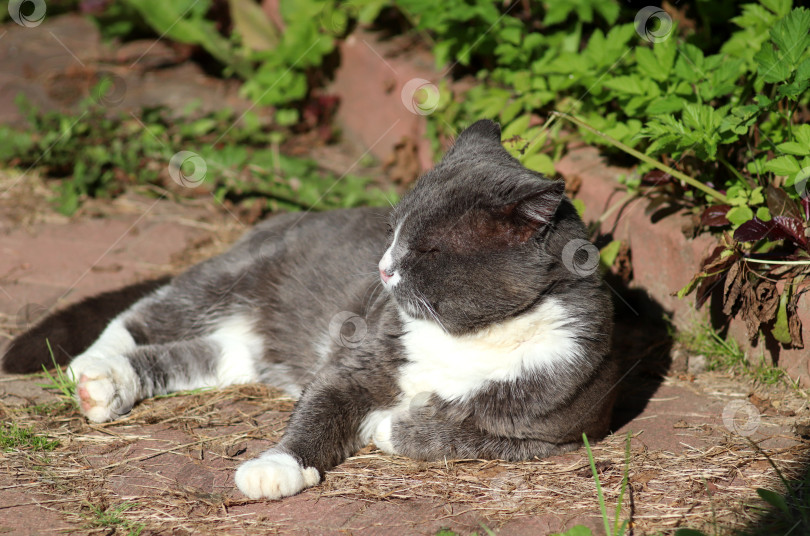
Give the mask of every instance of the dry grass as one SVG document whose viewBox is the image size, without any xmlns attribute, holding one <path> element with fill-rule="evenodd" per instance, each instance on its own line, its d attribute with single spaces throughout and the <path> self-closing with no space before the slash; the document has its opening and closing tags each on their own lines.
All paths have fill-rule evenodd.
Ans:
<svg viewBox="0 0 810 536">
<path fill-rule="evenodd" d="M 59 413 L 53 416 L 43 407 L 16 408 L 0 404 L 3 421 L 12 421 L 60 441 L 61 446 L 53 452 L 14 451 L 0 454 L 0 463 L 37 505 L 60 512 L 71 525 L 87 533 L 132 533 L 170 530 L 174 533 L 241 533 L 260 529 L 266 532 L 290 530 L 292 520 L 273 520 L 240 508 L 252 502 L 244 499 L 232 488 L 232 467 L 268 444 L 256 440 L 278 441 L 293 402 L 269 387 L 251 385 L 147 401 L 119 422 L 90 426 L 70 408 L 55 406 Z M 519 463 L 473 460 L 426 463 L 380 454 L 369 447 L 331 472 L 324 483 L 306 494 L 322 501 L 337 497 L 368 503 L 419 500 L 447 506 L 430 514 L 452 526 L 454 517 L 473 512 L 494 527 L 516 517 L 555 514 L 597 516 L 599 509 L 588 461 L 582 450 L 549 460 Z M 685 448 L 681 454 L 647 449 L 635 438 L 632 443 L 630 469 L 632 496 L 622 516 L 632 519 L 635 535 L 668 530 L 678 526 L 729 530 L 747 523 L 751 514 L 746 505 L 758 502 L 756 487 L 779 489 L 766 455 L 789 475 L 810 458 L 810 441 L 790 447 L 758 450 L 742 437 L 725 433 L 708 449 Z M 623 473 L 625 437 L 613 435 L 592 448 L 608 504 L 615 504 Z M 208 487 L 177 477 L 176 467 L 193 463 L 214 475 Z M 173 465 L 174 473 L 155 468 Z M 688 431 L 700 435 L 706 431 L 697 428 Z"/>
</svg>

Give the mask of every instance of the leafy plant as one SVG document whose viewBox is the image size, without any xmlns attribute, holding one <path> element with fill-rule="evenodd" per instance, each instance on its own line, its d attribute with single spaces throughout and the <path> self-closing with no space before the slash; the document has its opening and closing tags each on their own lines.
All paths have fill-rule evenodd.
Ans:
<svg viewBox="0 0 810 536">
<path fill-rule="evenodd" d="M 714 292 L 738 288 L 739 292 L 725 295 L 724 313 L 745 319 L 752 340 L 762 332 L 789 347 L 802 348 L 801 329 L 796 312 L 799 297 L 808 289 L 806 277 L 810 269 L 810 191 L 810 125 L 804 124 L 810 113 L 810 9 L 792 6 L 791 0 L 765 0 L 740 6 L 729 22 L 722 24 L 734 5 L 698 2 L 692 7 L 694 32 L 679 27 L 686 14 L 660 16 L 671 21 L 671 30 L 652 39 L 632 18 L 635 13 L 614 3 L 582 1 L 559 8 L 539 3 L 476 10 L 473 16 L 448 7 L 462 4 L 461 0 L 442 4 L 442 15 L 421 4 L 399 0 L 395 5 L 412 13 L 420 29 L 432 32 L 438 61 L 455 62 L 474 70 L 479 83 L 461 95 L 453 95 L 446 84 L 430 129 L 438 143 L 475 118 L 490 117 L 504 124 L 504 142 L 526 166 L 551 175 L 569 139 L 557 117 L 572 121 L 585 141 L 606 146 L 607 152 L 620 152 L 640 160 L 637 175 L 624 182 L 628 188 L 650 197 L 649 212 L 671 205 L 697 214 L 702 230 L 727 233 L 694 281 L 680 293 L 682 297 L 697 289 L 699 306 Z M 471 52 L 461 47 L 462 35 L 486 33 Z M 785 293 L 776 292 L 766 281 L 787 280 Z M 699 24 L 712 24 L 710 41 Z"/>
<path fill-rule="evenodd" d="M 121 115 L 110 117 L 97 101 L 90 98 L 77 113 L 40 112 L 21 99 L 20 105 L 27 115 L 31 129 L 20 131 L 5 127 L 0 128 L 0 152 L 13 165 L 26 169 L 37 167 L 51 177 L 64 179 L 59 182 L 55 199 L 58 210 L 66 214 L 75 212 L 85 197 L 116 197 L 127 185 L 154 184 L 178 193 L 197 195 L 203 192 L 213 193 L 220 202 L 228 199 L 250 208 L 258 202 L 263 210 L 286 210 L 342 208 L 360 205 L 387 203 L 394 194 L 379 192 L 369 187 L 369 179 L 349 174 L 339 177 L 323 170 L 312 160 L 286 156 L 278 150 L 285 133 L 262 126 L 254 115 L 244 114 L 238 127 L 231 128 L 235 119 L 228 110 L 205 116 L 187 119 L 170 118 L 163 109 L 144 109 L 140 117 Z M 197 172 L 181 166 L 172 171 L 172 158 L 179 153 L 180 148 L 193 154 L 192 162 L 202 163 L 203 170 L 198 180 L 184 180 L 185 176 Z"/>
</svg>

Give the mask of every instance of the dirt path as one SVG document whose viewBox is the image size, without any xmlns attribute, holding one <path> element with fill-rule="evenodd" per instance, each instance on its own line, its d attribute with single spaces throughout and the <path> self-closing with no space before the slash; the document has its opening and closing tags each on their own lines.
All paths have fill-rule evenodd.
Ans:
<svg viewBox="0 0 810 536">
<path fill-rule="evenodd" d="M 152 534 L 272 532 L 322 534 L 433 534 L 445 526 L 464 534 L 481 529 L 480 522 L 502 534 L 546 534 L 581 522 L 601 531 L 596 493 L 584 449 L 547 460 L 515 464 L 472 460 L 428 464 L 387 456 L 368 448 L 329 474 L 324 484 L 281 502 L 247 501 L 233 486 L 233 468 L 278 441 L 293 402 L 265 386 L 250 386 L 150 400 L 137 406 L 130 416 L 114 424 L 90 425 L 52 392 L 41 389 L 42 378 L 5 376 L 0 377 L 0 411 L 7 431 L 11 423 L 59 443 L 52 451 L 13 446 L 0 454 L 0 529 L 19 535 L 65 530 Z M 609 506 L 616 502 L 623 472 L 625 434 L 633 432 L 629 469 L 632 497 L 623 510 L 640 533 L 680 526 L 704 527 L 715 515 L 722 526 L 744 524 L 757 487 L 777 485 L 766 455 L 789 472 L 800 470 L 809 448 L 795 433 L 796 416 L 806 411 L 805 402 L 792 390 L 757 390 L 756 407 L 749 402 L 752 385 L 711 372 L 658 379 L 646 371 L 625 380 L 615 434 L 593 447 Z M 187 206 L 131 195 L 105 206 L 103 216 L 91 206 L 71 221 L 43 213 L 27 222 L 3 220 L 0 236 L 0 311 L 4 341 L 43 310 L 138 279 L 169 272 L 221 249 L 241 231 L 240 225 L 214 206 Z M 617 343 L 631 353 L 649 345 L 628 328 Z M 736 423 L 724 423 L 723 416 L 735 403 L 754 408 L 756 423 L 738 412 Z M 761 450 L 755 450 L 743 434 L 750 433 Z"/>
<path fill-rule="evenodd" d="M 514 464 L 494 461 L 460 460 L 429 464 L 388 456 L 367 448 L 329 474 L 323 484 L 280 502 L 248 501 L 233 487 L 233 468 L 278 441 L 293 403 L 265 386 L 250 386 L 150 400 L 138 405 L 128 417 L 113 424 L 90 426 L 72 407 L 41 386 L 42 378 L 0 375 L 1 439 L 17 438 L 0 446 L 0 533 L 197 534 L 287 533 L 292 534 L 435 534 L 440 528 L 482 533 L 481 523 L 502 534 L 545 534 L 581 523 L 602 531 L 595 486 L 584 449 L 547 460 Z M 779 489 L 768 457 L 790 475 L 807 470 L 808 442 L 796 425 L 807 412 L 807 402 L 790 389 L 762 388 L 720 374 L 698 372 L 660 378 L 655 363 L 668 362 L 670 345 L 629 314 L 618 328 L 617 349 L 632 370 L 623 383 L 614 434 L 593 447 L 609 510 L 616 504 L 624 469 L 626 433 L 632 432 L 629 472 L 631 493 L 621 513 L 640 535 L 679 526 L 712 527 L 714 517 L 722 528 L 750 524 L 758 486 Z M 34 175 L 0 170 L 0 347 L 47 310 L 140 279 L 170 273 L 219 251 L 243 231 L 243 226 L 211 199 L 182 205 L 144 195 L 126 195 L 114 201 L 88 203 L 72 220 L 57 216 L 47 208 L 49 192 Z M 172 49 L 135 45 L 113 52 L 99 48 L 97 32 L 82 19 L 66 17 L 51 27 L 65 45 L 39 44 L 14 27 L 1 44 L 6 78 L 0 81 L 0 121 L 20 121 L 12 96 L 22 88 L 44 110 L 72 105 L 71 95 L 85 92 L 99 61 L 129 64 L 129 57 L 140 58 L 134 71 L 120 69 L 130 105 L 162 103 L 172 108 L 189 91 L 201 98 L 204 110 L 225 104 L 240 110 L 235 87 L 219 85 L 172 55 Z M 738 420 L 723 419 L 739 405 Z M 164 67 L 149 73 L 150 64 Z"/>
</svg>

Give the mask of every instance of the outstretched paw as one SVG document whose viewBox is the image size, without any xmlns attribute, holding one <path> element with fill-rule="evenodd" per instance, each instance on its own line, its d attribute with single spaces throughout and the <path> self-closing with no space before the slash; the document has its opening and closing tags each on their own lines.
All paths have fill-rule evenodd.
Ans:
<svg viewBox="0 0 810 536">
<path fill-rule="evenodd" d="M 240 491 L 252 499 L 264 498 L 273 499 L 278 499 L 296 494 L 305 488 L 317 485 L 320 481 L 320 475 L 317 469 L 313 467 L 304 468 L 289 454 L 275 449 L 267 452 L 258 458 L 244 463 L 237 470 L 235 476 L 235 482 Z"/>
<path fill-rule="evenodd" d="M 81 355 L 72 361 L 67 372 L 68 376 L 76 382 L 76 397 L 81 410 L 91 422 L 104 422 L 117 419 L 129 412 L 137 399 L 139 381 L 136 373 L 129 361 L 123 356 L 102 357 L 89 355 Z"/>
</svg>

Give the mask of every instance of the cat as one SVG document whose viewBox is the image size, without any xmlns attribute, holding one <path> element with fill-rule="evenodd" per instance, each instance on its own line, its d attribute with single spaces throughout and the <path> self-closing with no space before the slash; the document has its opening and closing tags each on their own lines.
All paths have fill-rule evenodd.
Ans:
<svg viewBox="0 0 810 536">
<path fill-rule="evenodd" d="M 481 119 L 463 131 L 446 155 L 392 209 L 362 208 L 319 213 L 277 215 L 259 224 L 225 253 L 198 264 L 170 280 L 126 290 L 128 303 L 105 307 L 118 296 L 112 292 L 57 313 L 14 341 L 4 357 L 4 369 L 19 371 L 38 368 L 46 338 L 62 349 L 61 360 L 80 352 L 69 364 L 67 374 L 77 382 L 77 402 L 88 420 L 101 423 L 122 417 L 141 399 L 185 389 L 264 381 L 299 398 L 282 439 L 277 446 L 238 467 L 234 483 L 247 497 L 278 499 L 318 484 L 328 471 L 371 441 L 384 452 L 418 459 L 471 458 L 530 460 L 568 451 L 579 447 L 583 433 L 595 439 L 608 433 L 619 368 L 609 354 L 612 325 L 612 304 L 598 271 L 572 269 L 571 244 L 587 244 L 584 225 L 564 193 L 564 185 L 525 168 L 502 147 L 500 125 Z M 68 325 L 81 327 L 80 342 L 109 322 L 89 349 L 70 340 Z M 115 317 L 92 318 L 95 308 Z"/>
</svg>

